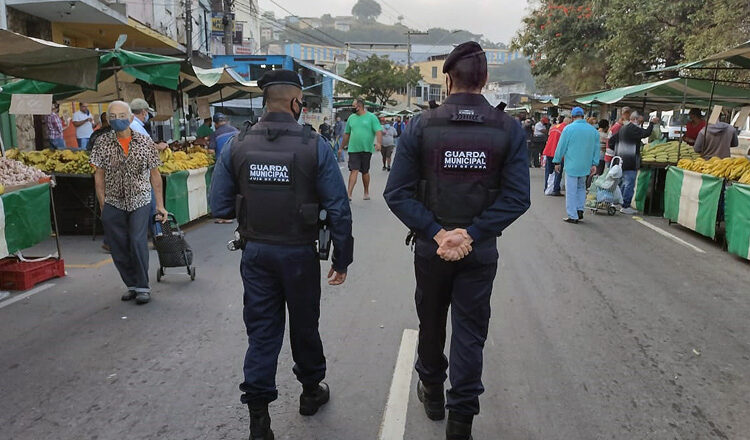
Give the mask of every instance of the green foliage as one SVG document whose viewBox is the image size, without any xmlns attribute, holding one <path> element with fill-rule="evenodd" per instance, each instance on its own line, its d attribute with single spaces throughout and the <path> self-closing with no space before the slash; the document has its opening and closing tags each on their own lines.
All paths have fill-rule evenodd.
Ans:
<svg viewBox="0 0 750 440">
<path fill-rule="evenodd" d="M 656 2 L 629 0 L 608 1 L 562 0 L 539 0 L 532 2 L 530 12 L 523 20 L 523 26 L 512 42 L 512 48 L 521 50 L 531 59 L 532 71 L 539 86 L 547 91 L 578 93 L 642 82 L 644 78 L 636 73 L 654 68 L 698 59 L 747 40 L 750 30 L 750 3 L 746 0 L 688 0 Z"/>
<path fill-rule="evenodd" d="M 356 17 L 359 21 L 374 21 L 382 12 L 380 4 L 374 0 L 358 0 L 356 4 L 352 7 L 352 15 Z"/>
<path fill-rule="evenodd" d="M 383 105 L 395 104 L 390 98 L 399 90 L 407 87 L 407 85 L 415 86 L 422 78 L 418 68 L 407 69 L 394 64 L 385 57 L 380 57 L 373 55 L 365 60 L 360 61 L 352 60 L 343 76 L 359 84 L 363 87 L 356 87 L 343 83 L 337 84 L 337 93 L 348 93 L 354 96 L 363 97 L 368 100 L 378 102 Z"/>
</svg>

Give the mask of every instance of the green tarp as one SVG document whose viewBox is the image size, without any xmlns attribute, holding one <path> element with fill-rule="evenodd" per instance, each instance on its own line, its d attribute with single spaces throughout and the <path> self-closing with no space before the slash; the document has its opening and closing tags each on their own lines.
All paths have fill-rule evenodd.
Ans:
<svg viewBox="0 0 750 440">
<path fill-rule="evenodd" d="M 737 255 L 746 259 L 750 259 L 750 185 L 735 184 L 726 189 L 725 199 L 726 203 L 725 210 L 726 236 L 728 251 L 733 254 Z"/>
<path fill-rule="evenodd" d="M 18 251 L 34 246 L 49 237 L 51 233 L 50 204 L 49 184 L 46 183 L 0 195 L 0 258 L 13 254 Z"/>
<path fill-rule="evenodd" d="M 688 62 L 680 64 L 652 70 L 644 73 L 655 73 L 667 71 L 677 71 L 685 69 L 707 68 L 711 68 L 715 66 L 717 61 L 723 61 L 739 68 L 750 69 L 750 39 L 746 42 L 726 51 L 720 52 L 698 61 Z"/>
<path fill-rule="evenodd" d="M 149 84 L 174 90 L 178 87 L 181 59 L 172 57 L 120 50 L 105 53 L 99 59 L 99 85 L 114 75 L 115 69 L 108 69 L 113 66 L 122 66 L 121 73 L 117 75 L 130 76 Z M 59 100 L 87 90 L 83 88 L 41 81 L 29 80 L 20 80 L 2 86 L 0 93 L 0 113 L 6 112 L 10 107 L 12 94 L 52 94 Z M 72 70 L 76 66 L 70 66 Z"/>
<path fill-rule="evenodd" d="M 208 202 L 208 188 L 209 190 L 213 170 L 213 166 L 193 170 L 179 171 L 165 176 L 165 207 L 167 211 L 175 215 L 177 222 L 182 225 L 208 214 L 209 213 Z"/>
<path fill-rule="evenodd" d="M 577 97 L 575 101 L 581 104 L 608 104 L 631 105 L 641 109 L 645 102 L 647 108 L 671 108 L 682 103 L 684 94 L 686 105 L 707 106 L 711 96 L 712 82 L 708 80 L 694 79 L 673 78 L 659 81 L 623 87 Z M 716 84 L 714 91 L 713 103 L 729 107 L 735 107 L 750 104 L 750 89 Z"/>
<path fill-rule="evenodd" d="M 665 189 L 665 198 L 664 217 L 670 220 L 710 238 L 715 238 L 715 234 L 718 205 L 723 187 L 723 179 L 670 166 L 667 170 L 667 175 Z"/>
</svg>

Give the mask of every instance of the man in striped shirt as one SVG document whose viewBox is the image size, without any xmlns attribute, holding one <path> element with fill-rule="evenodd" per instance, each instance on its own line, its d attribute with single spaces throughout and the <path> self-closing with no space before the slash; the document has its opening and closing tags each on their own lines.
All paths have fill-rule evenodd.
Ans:
<svg viewBox="0 0 750 440">
<path fill-rule="evenodd" d="M 48 137 L 52 148 L 55 149 L 62 149 L 66 148 L 65 142 L 63 138 L 63 131 L 69 125 L 64 123 L 58 113 L 59 111 L 59 103 L 54 102 L 52 108 L 52 114 L 47 115 L 45 119 Z"/>
</svg>

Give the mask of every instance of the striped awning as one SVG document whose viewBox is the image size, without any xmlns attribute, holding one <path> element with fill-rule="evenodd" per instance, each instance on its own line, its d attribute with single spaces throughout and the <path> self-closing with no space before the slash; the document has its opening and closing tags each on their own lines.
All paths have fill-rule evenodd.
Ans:
<svg viewBox="0 0 750 440">
<path fill-rule="evenodd" d="M 575 101 L 581 104 L 612 104 L 629 105 L 637 107 L 645 106 L 656 109 L 671 108 L 682 103 L 684 97 L 686 105 L 699 106 L 707 106 L 711 96 L 712 82 L 709 80 L 678 78 L 664 80 L 637 85 L 628 86 L 577 97 Z M 738 107 L 750 104 L 750 88 L 735 87 L 717 84 L 714 89 L 713 98 L 713 103 L 727 107 Z"/>
</svg>

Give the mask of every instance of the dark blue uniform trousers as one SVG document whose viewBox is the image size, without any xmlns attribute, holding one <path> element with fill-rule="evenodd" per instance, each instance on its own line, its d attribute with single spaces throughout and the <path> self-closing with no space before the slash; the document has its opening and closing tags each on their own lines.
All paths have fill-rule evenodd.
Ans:
<svg viewBox="0 0 750 440">
<path fill-rule="evenodd" d="M 249 344 L 244 363 L 244 382 L 239 386 L 243 394 L 241 400 L 243 404 L 262 404 L 274 401 L 278 396 L 275 378 L 278 358 L 283 343 L 286 309 L 289 313 L 290 343 L 294 364 L 293 371 L 302 385 L 315 385 L 325 377 L 326 363 L 318 328 L 320 312 L 320 265 L 317 253 L 313 246 L 287 246 L 248 242 L 243 252 L 241 270 L 244 287 L 244 303 L 243 314 Z"/>
<path fill-rule="evenodd" d="M 150 205 L 146 205 L 130 212 L 119 209 L 106 203 L 101 212 L 102 223 L 106 241 L 110 248 L 113 261 L 123 281 L 129 290 L 134 290 L 138 292 L 150 292 L 148 271 L 149 267 L 148 230 L 150 222 Z"/>
<path fill-rule="evenodd" d="M 437 247 L 433 242 L 418 241 L 415 257 L 416 293 L 416 307 L 420 323 L 419 328 L 417 371 L 422 382 L 429 385 L 443 384 L 447 376 L 446 371 L 450 363 L 450 380 L 451 387 L 447 392 L 447 409 L 462 414 L 479 414 L 479 395 L 485 390 L 481 381 L 483 358 L 483 350 L 487 335 L 490 315 L 490 300 L 493 282 L 496 274 L 498 254 L 493 240 L 490 246 L 478 246 L 465 258 L 457 262 L 446 262 L 435 254 Z M 449 362 L 444 353 L 447 314 L 450 307 L 452 330 Z"/>
</svg>

